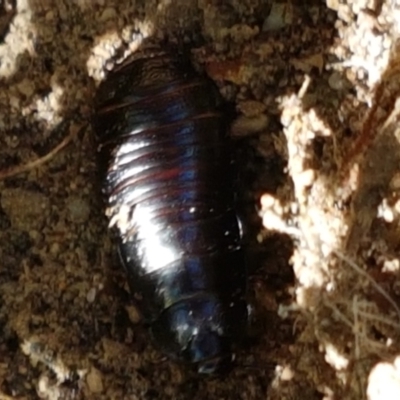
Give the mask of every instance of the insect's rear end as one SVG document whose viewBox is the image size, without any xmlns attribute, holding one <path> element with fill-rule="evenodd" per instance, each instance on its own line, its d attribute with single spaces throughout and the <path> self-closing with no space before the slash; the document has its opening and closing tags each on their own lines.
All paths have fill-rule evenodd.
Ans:
<svg viewBox="0 0 400 400">
<path fill-rule="evenodd" d="M 107 214 L 117 233 L 121 258 L 128 273 L 131 290 L 138 296 L 142 314 L 150 324 L 154 339 L 164 352 L 175 359 L 194 364 L 200 373 L 212 373 L 228 367 L 232 359 L 232 342 L 241 334 L 247 319 L 247 311 L 244 299 L 246 280 L 240 226 L 235 210 L 233 181 L 234 177 L 226 119 L 221 111 L 221 97 L 211 80 L 199 76 L 181 55 L 148 49 L 141 52 L 130 62 L 110 74 L 100 87 L 97 98 L 97 112 L 94 126 L 101 145 L 100 155 L 106 168 L 104 186 L 107 203 Z"/>
</svg>

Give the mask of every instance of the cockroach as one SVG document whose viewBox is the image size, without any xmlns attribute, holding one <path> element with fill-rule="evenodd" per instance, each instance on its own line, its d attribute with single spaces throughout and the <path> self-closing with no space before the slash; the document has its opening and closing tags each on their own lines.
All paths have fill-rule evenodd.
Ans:
<svg viewBox="0 0 400 400">
<path fill-rule="evenodd" d="M 133 59 L 114 69 L 99 86 L 95 104 L 94 130 L 99 142 L 100 166 L 103 178 L 102 186 L 106 201 L 106 214 L 114 231 L 121 260 L 127 272 L 130 290 L 135 296 L 144 319 L 148 322 L 153 339 L 163 352 L 171 358 L 194 367 L 199 374 L 212 374 L 228 370 L 233 364 L 234 350 L 247 322 L 246 285 L 246 270 L 241 227 L 236 209 L 235 168 L 223 100 L 214 82 L 196 71 L 189 58 L 177 51 L 148 48 L 137 52 Z"/>
</svg>

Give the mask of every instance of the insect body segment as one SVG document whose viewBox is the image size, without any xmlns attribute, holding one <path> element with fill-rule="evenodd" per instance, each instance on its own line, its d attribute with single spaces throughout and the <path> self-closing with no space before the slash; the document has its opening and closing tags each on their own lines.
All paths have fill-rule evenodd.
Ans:
<svg viewBox="0 0 400 400">
<path fill-rule="evenodd" d="M 174 359 L 195 365 L 199 373 L 213 373 L 228 367 L 232 359 L 232 344 L 241 333 L 247 318 L 247 309 L 244 297 L 246 282 L 245 265 L 241 241 L 241 232 L 235 208 L 233 183 L 234 177 L 226 120 L 220 109 L 222 103 L 219 93 L 211 81 L 198 75 L 181 55 L 158 51 L 144 50 L 134 60 L 111 73 L 99 88 L 94 126 L 101 145 L 100 157 L 105 166 L 103 187 L 107 203 L 107 214 L 118 238 L 120 256 L 127 271 L 131 290 L 140 296 L 141 312 L 149 322 L 154 339 L 164 352 Z"/>
</svg>

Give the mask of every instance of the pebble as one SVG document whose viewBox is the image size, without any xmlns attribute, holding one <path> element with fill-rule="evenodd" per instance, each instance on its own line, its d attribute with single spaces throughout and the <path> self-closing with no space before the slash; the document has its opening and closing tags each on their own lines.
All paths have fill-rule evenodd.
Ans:
<svg viewBox="0 0 400 400">
<path fill-rule="evenodd" d="M 373 400 L 378 400 L 382 399 L 389 400 L 397 400 L 400 395 L 400 357 L 397 356 L 392 363 L 386 362 L 380 362 L 375 365 L 370 372 L 368 379 L 368 385 L 367 389 L 368 399 Z"/>
<path fill-rule="evenodd" d="M 29 98 L 30 97 L 33 95 L 35 88 L 31 80 L 27 79 L 24 79 L 17 85 L 19 92 Z"/>
<path fill-rule="evenodd" d="M 45 210 L 50 208 L 50 203 L 48 198 L 40 192 L 27 190 L 19 188 L 7 188 L 2 190 L 1 199 L 1 206 L 10 219 L 14 228 L 26 231 L 39 230 L 44 222 L 46 217 Z"/>
<path fill-rule="evenodd" d="M 243 115 L 240 116 L 233 122 L 231 130 L 232 135 L 236 137 L 241 137 L 248 136 L 259 133 L 266 129 L 269 123 L 269 119 L 264 113 L 255 117 L 247 117 Z"/>
<path fill-rule="evenodd" d="M 288 5 L 284 3 L 273 3 L 271 10 L 269 15 L 264 22 L 262 29 L 263 32 L 278 30 L 283 28 L 286 26 L 291 24 L 293 20 L 293 16 Z"/>
<path fill-rule="evenodd" d="M 86 378 L 86 380 L 89 390 L 93 393 L 99 393 L 103 392 L 104 388 L 102 380 L 102 376 L 100 371 L 93 367 L 92 367 Z"/>
<path fill-rule="evenodd" d="M 136 307 L 131 305 L 130 306 L 126 306 L 125 308 L 128 313 L 129 318 L 130 320 L 133 324 L 137 324 L 141 320 L 141 316 Z"/>
<path fill-rule="evenodd" d="M 88 292 L 86 296 L 86 298 L 89 303 L 93 303 L 96 297 L 96 288 L 94 288 L 92 287 Z"/>
<path fill-rule="evenodd" d="M 254 117 L 258 116 L 266 111 L 267 106 L 261 102 L 253 100 L 246 100 L 248 101 L 243 101 L 238 104 L 237 107 L 239 111 L 247 117 Z"/>
<path fill-rule="evenodd" d="M 342 74 L 338 72 L 335 72 L 331 74 L 328 80 L 328 83 L 331 88 L 338 91 L 343 90 L 347 88 L 347 84 L 345 79 L 343 78 Z"/>
<path fill-rule="evenodd" d="M 50 253 L 55 256 L 59 254 L 60 250 L 60 244 L 58 243 L 53 243 L 50 247 Z"/>
<path fill-rule="evenodd" d="M 89 217 L 90 213 L 90 207 L 87 201 L 81 197 L 75 196 L 71 196 L 67 202 L 67 208 L 69 212 L 70 219 L 75 223 L 82 223 L 87 221 Z"/>
<path fill-rule="evenodd" d="M 108 7 L 102 13 L 99 19 L 99 20 L 103 22 L 114 18 L 117 16 L 117 13 L 115 9 L 114 8 Z"/>
<path fill-rule="evenodd" d="M 327 0 L 327 7 L 331 9 L 331 10 L 338 11 L 339 7 L 339 0 Z"/>
</svg>

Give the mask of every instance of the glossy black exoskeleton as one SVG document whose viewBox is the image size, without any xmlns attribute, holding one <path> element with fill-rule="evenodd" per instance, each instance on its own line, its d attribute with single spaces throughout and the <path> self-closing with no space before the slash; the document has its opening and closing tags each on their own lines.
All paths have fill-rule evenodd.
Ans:
<svg viewBox="0 0 400 400">
<path fill-rule="evenodd" d="M 94 126 L 100 145 L 101 167 L 105 168 L 103 188 L 107 204 L 106 213 L 117 235 L 120 256 L 127 271 L 131 290 L 139 298 L 140 310 L 150 325 L 152 336 L 163 352 L 172 358 L 193 365 L 199 373 L 213 373 L 228 369 L 233 361 L 233 344 L 242 334 L 247 324 L 247 306 L 245 300 L 246 278 L 245 263 L 241 240 L 242 232 L 235 207 L 234 170 L 226 117 L 222 110 L 222 98 L 211 80 L 198 74 L 187 59 L 177 52 L 168 52 L 153 48 L 141 51 L 129 62 L 111 72 L 98 89 Z"/>
</svg>

